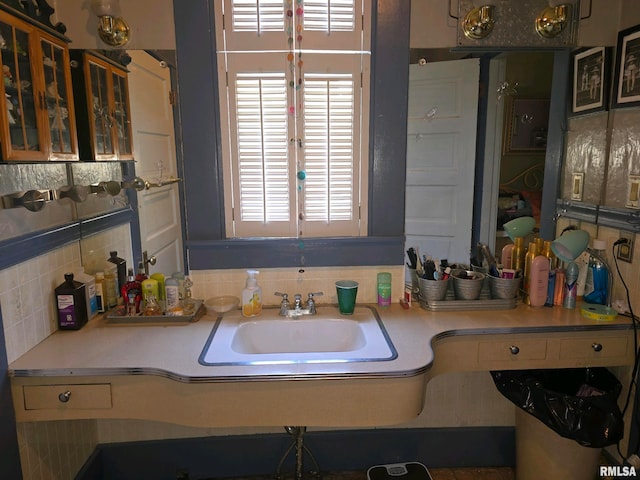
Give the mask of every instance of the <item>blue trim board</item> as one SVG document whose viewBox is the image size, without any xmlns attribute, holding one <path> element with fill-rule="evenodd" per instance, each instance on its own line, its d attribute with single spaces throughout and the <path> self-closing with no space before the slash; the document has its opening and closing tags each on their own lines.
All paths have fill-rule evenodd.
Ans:
<svg viewBox="0 0 640 480">
<path fill-rule="evenodd" d="M 189 262 L 192 269 L 195 264 L 199 269 L 266 268 L 291 267 L 343 266 L 364 265 L 368 266 L 385 265 L 402 265 L 404 256 L 404 236 L 398 237 L 354 237 L 337 239 L 333 238 L 283 239 L 238 239 L 219 241 L 187 241 L 186 246 L 189 253 Z"/>
<path fill-rule="evenodd" d="M 467 427 L 453 428 L 386 429 L 307 432 L 304 436 L 305 444 L 317 460 L 322 471 L 365 471 L 373 465 L 414 461 L 421 462 L 429 468 L 452 467 L 515 466 L 515 431 L 513 427 Z M 122 480 L 176 480 L 178 471 L 200 480 L 225 477 L 275 474 L 280 459 L 295 438 L 284 433 L 275 434 L 246 435 L 103 444 L 96 448 L 101 453 L 90 458 L 75 480 L 117 479 Z M 283 467 L 283 473 L 290 474 L 295 470 L 294 456 L 290 455 Z M 101 462 L 102 472 L 98 477 L 95 462 Z M 305 467 L 310 468 L 312 462 L 305 456 Z"/>
<path fill-rule="evenodd" d="M 56 249 L 62 246 L 80 239 L 80 226 L 78 222 L 74 222 L 54 229 L 45 230 L 38 232 L 32 233 L 0 242 L 0 269 L 4 269 L 33 258 L 42 254 Z"/>
</svg>

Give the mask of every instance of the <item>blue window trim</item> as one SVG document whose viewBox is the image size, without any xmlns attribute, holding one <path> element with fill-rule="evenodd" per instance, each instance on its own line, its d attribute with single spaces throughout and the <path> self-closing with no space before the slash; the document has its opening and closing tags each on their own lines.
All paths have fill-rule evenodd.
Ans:
<svg viewBox="0 0 640 480">
<path fill-rule="evenodd" d="M 287 239 L 226 239 L 224 218 L 224 196 L 222 184 L 222 156 L 220 143 L 219 106 L 215 41 L 213 0 L 193 0 L 182 2 L 174 0 L 178 88 L 183 154 L 180 174 L 185 179 L 183 203 L 186 228 L 185 241 L 190 269 L 305 266 L 402 265 L 404 256 L 404 206 L 405 186 L 407 95 L 408 90 L 410 3 L 405 0 L 378 0 L 373 6 L 370 125 L 369 204 L 368 237 Z"/>
</svg>

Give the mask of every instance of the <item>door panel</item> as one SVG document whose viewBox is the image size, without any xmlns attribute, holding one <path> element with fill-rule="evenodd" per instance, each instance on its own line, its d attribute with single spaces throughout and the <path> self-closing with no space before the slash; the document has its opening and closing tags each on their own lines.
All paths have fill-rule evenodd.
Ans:
<svg viewBox="0 0 640 480">
<path fill-rule="evenodd" d="M 133 144 L 137 175 L 152 183 L 159 183 L 167 180 L 171 176 L 177 177 L 173 113 L 169 97 L 171 86 L 170 72 L 168 68 L 161 67 L 160 62 L 143 51 L 129 51 L 132 61 L 129 67 L 129 84 L 133 132 Z M 138 198 L 141 234 L 142 250 L 148 252 L 149 257 L 156 256 L 156 265 L 150 267 L 150 271 L 171 274 L 177 271 L 184 271 L 182 237 L 178 185 L 175 183 L 138 192 Z"/>
<path fill-rule="evenodd" d="M 406 247 L 417 247 L 420 253 L 451 262 L 469 262 L 472 223 L 479 70 L 479 61 L 475 59 L 432 63 L 424 65 L 410 65 L 410 72 L 405 221 Z"/>
</svg>

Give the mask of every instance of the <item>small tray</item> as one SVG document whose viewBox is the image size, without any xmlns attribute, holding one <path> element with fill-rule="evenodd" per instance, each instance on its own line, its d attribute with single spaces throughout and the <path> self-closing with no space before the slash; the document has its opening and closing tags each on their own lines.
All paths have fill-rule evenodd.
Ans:
<svg viewBox="0 0 640 480">
<path fill-rule="evenodd" d="M 422 308 L 433 311 L 453 311 L 476 310 L 504 310 L 516 308 L 517 303 L 517 297 L 509 299 L 489 299 L 467 300 L 447 300 L 433 301 L 428 303 L 420 297 L 420 304 Z"/>
<path fill-rule="evenodd" d="M 105 313 L 104 317 L 108 323 L 133 325 L 138 324 L 171 323 L 190 323 L 197 322 L 207 311 L 202 300 L 194 300 L 195 306 L 195 313 L 188 315 L 182 315 L 176 316 L 168 315 L 146 316 L 139 314 L 135 316 L 130 316 L 124 315 L 125 310 L 125 306 L 119 306 Z"/>
</svg>

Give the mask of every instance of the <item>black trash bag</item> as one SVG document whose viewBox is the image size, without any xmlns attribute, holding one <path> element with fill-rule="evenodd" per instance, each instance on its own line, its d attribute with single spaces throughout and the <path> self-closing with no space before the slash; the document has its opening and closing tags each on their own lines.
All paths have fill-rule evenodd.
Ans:
<svg viewBox="0 0 640 480">
<path fill-rule="evenodd" d="M 583 446 L 600 448 L 617 443 L 623 437 L 624 425 L 623 417 L 617 402 L 622 386 L 618 379 L 605 368 L 579 368 L 569 369 L 491 371 L 491 375 L 499 391 L 517 406 L 540 420 L 561 436 L 576 441 Z"/>
</svg>

